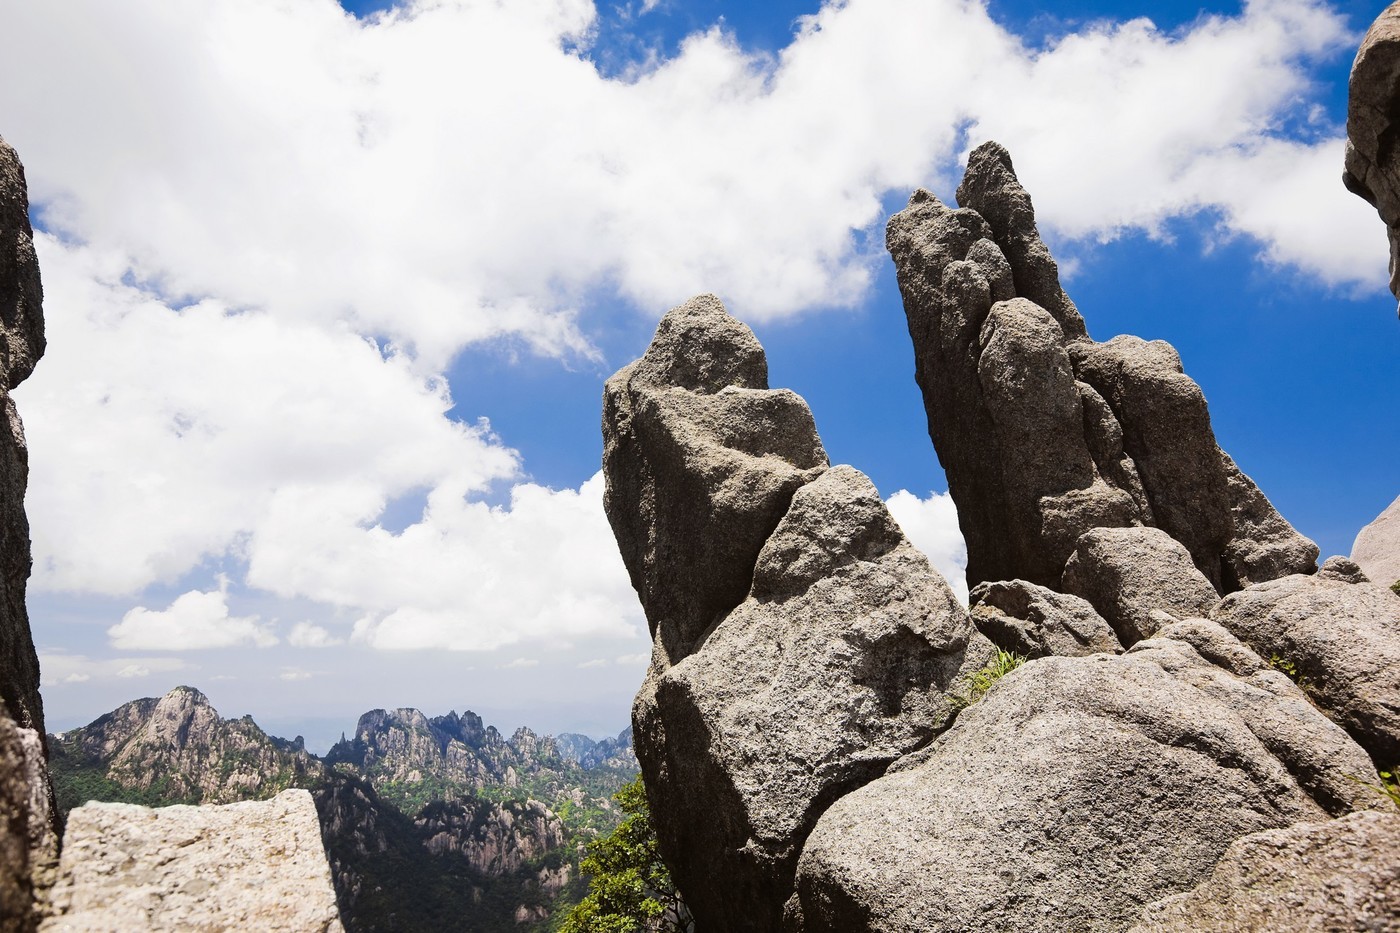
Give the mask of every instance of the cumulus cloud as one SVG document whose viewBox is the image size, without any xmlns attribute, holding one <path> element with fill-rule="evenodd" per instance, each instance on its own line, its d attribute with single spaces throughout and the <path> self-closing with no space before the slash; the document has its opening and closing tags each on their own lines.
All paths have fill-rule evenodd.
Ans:
<svg viewBox="0 0 1400 933">
<path fill-rule="evenodd" d="M 968 588 L 966 580 L 966 547 L 960 529 L 955 505 L 950 494 L 933 492 L 927 499 L 922 499 L 906 490 L 899 490 L 886 501 L 887 507 L 913 545 L 922 551 L 936 570 L 944 577 L 964 604 L 968 602 Z"/>
<path fill-rule="evenodd" d="M 192 650 L 229 647 L 248 644 L 267 648 L 279 642 L 269 626 L 259 623 L 257 617 L 238 617 L 231 615 L 227 602 L 227 580 L 220 579 L 220 589 L 207 592 L 195 590 L 180 595 L 164 610 L 152 610 L 139 606 L 127 612 L 118 624 L 107 630 L 112 647 L 124 650 Z"/>
<path fill-rule="evenodd" d="M 1215 219 L 1221 235 L 1257 238 L 1267 259 L 1334 283 L 1384 287 L 1386 258 L 1372 211 L 1339 188 L 1340 129 L 1317 115 L 1308 70 L 1352 41 L 1340 16 L 1313 0 L 1253 0 L 1235 17 L 1206 17 L 1172 34 L 1143 21 L 1095 24 L 1036 48 L 994 21 L 979 1 L 848 0 L 801 19 L 792 43 L 776 55 L 750 53 L 720 27 L 689 36 L 677 51 L 608 78 L 587 58 L 599 15 L 589 0 L 418 0 L 360 21 L 329 0 L 204 0 L 200 3 L 0 0 L 9 46 L 0 60 L 0 125 L 25 158 L 41 236 L 51 351 L 19 395 L 31 443 L 36 590 L 135 595 L 210 565 L 238 568 L 234 586 L 326 605 L 352 641 L 377 648 L 489 649 L 518 643 L 636 635 L 640 616 L 600 507 L 601 479 L 560 491 L 522 482 L 520 458 L 485 423 L 456 420 L 444 371 L 461 348 L 489 340 L 565 358 L 592 357 L 593 297 L 623 297 L 653 314 L 698 291 L 717 291 L 750 320 L 861 300 L 880 256 L 867 246 L 888 195 L 925 183 L 950 197 L 958 157 L 986 137 L 1007 143 L 1052 236 L 1095 241 L 1193 214 Z M 229 614 L 224 588 L 186 593 L 166 610 L 133 609 L 112 632 L 113 642 L 192 647 L 272 640 L 271 624 Z M 889 507 L 938 568 L 965 594 L 950 502 L 899 492 Z M 320 622 L 292 627 L 291 644 L 326 647 L 343 638 Z M 400 531 L 384 527 L 389 506 L 421 496 L 426 506 Z M 513 482 L 505 507 L 481 501 Z"/>
<path fill-rule="evenodd" d="M 343 643 L 343 639 L 334 636 L 324 627 L 308 622 L 297 622 L 292 628 L 287 639 L 289 644 L 295 647 L 316 648 L 332 647 Z"/>
</svg>

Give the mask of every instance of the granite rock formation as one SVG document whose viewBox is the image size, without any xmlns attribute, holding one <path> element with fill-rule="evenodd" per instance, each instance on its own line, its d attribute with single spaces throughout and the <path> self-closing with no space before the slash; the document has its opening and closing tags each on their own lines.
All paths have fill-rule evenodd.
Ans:
<svg viewBox="0 0 1400 933">
<path fill-rule="evenodd" d="M 1351 559 L 1359 565 L 1371 582 L 1388 587 L 1400 582 L 1400 497 L 1397 497 L 1382 513 L 1359 532 L 1352 548 Z"/>
<path fill-rule="evenodd" d="M 0 431 L 0 789 L 0 853 L 27 851 L 26 857 L 0 861 L 0 932 L 32 930 L 35 919 L 32 896 L 43 888 L 47 871 L 55 857 L 55 808 L 45 765 L 47 754 L 38 665 L 24 599 L 31 566 L 29 528 L 23 505 L 28 476 L 28 459 L 22 424 L 10 392 L 28 376 L 45 349 L 40 276 L 30 223 L 24 170 L 14 150 L 0 138 L 0 397 L 4 426 Z"/>
<path fill-rule="evenodd" d="M 794 866 L 807 832 L 830 803 L 882 774 L 898 757 L 926 745 L 953 719 L 955 681 L 991 658 L 993 646 L 975 630 L 946 582 L 907 541 L 866 476 L 848 466 L 829 468 L 806 405 L 795 394 L 766 387 L 766 359 L 750 331 L 728 315 L 718 300 L 705 295 L 666 314 L 646 355 L 608 380 L 604 412 L 606 509 L 655 636 L 654 662 L 633 708 L 634 735 L 662 854 L 702 929 L 775 930 L 791 892 Z"/>
<path fill-rule="evenodd" d="M 1315 703 L 1354 737 L 1382 769 L 1400 764 L 1400 600 L 1386 588 L 1367 582 L 1354 583 L 1321 572 L 1315 576 L 1294 575 L 1254 586 L 1225 598 L 1209 615 L 1264 657 L 1278 660 L 1292 668 Z"/>
<path fill-rule="evenodd" d="M 970 609 L 973 622 L 980 631 L 1002 650 L 1031 659 L 1047 656 L 1075 656 L 1102 653 L 1121 653 L 1122 646 L 1110 626 L 1087 601 L 1077 596 L 1056 592 L 1021 580 L 981 583 L 970 592 Z"/>
<path fill-rule="evenodd" d="M 1273 933 L 1303 933 L 1360 930 L 1388 933 L 1400 932 L 1400 814 L 1369 811 L 1321 823 L 1305 823 L 1242 837 L 1228 848 L 1210 876 L 1193 890 L 1151 905 L 1130 933 L 1198 933 L 1202 931 L 1269 931 Z"/>
<path fill-rule="evenodd" d="M 1396 150 L 1397 134 L 1400 130 L 1400 4 L 1391 4 L 1376 19 L 1364 37 L 1353 64 L 1349 84 L 1346 155 L 1343 181 L 1347 188 L 1374 206 L 1386 227 L 1390 245 L 1390 287 L 1393 294 L 1400 298 L 1400 154 Z"/>
<path fill-rule="evenodd" d="M 954 210 L 921 188 L 887 226 L 887 244 L 896 266 L 932 439 L 947 476 L 968 550 L 967 583 L 1018 579 L 1059 590 L 1064 566 L 1083 534 L 1097 527 L 1158 527 L 1183 545 L 1202 574 L 1221 593 L 1289 573 L 1312 572 L 1318 549 L 1289 526 L 1216 444 L 1202 390 L 1184 373 L 1177 353 L 1165 342 L 1122 336 L 1101 344 L 1089 339 L 1083 319 L 1058 283 L 1057 267 L 1037 232 L 1030 198 L 1016 179 L 1008 152 L 993 142 L 973 150 Z"/>
<path fill-rule="evenodd" d="M 329 933 L 342 931 L 315 806 L 307 790 L 287 790 L 271 800 L 202 807 L 176 806 L 154 810 L 130 804 L 91 803 L 70 813 L 50 916 L 39 928 L 46 933 L 73 931 L 250 930 Z"/>
</svg>

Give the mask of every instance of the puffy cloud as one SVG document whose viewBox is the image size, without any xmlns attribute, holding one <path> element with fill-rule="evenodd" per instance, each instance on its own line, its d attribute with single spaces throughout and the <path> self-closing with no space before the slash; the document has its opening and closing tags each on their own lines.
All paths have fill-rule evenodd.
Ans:
<svg viewBox="0 0 1400 933">
<path fill-rule="evenodd" d="M 118 624 L 107 630 L 112 647 L 124 650 L 192 650 L 230 647 L 247 644 L 269 647 L 279 642 L 270 627 L 259 623 L 257 617 L 237 617 L 230 614 L 227 602 L 227 581 L 221 578 L 219 590 L 208 592 L 193 590 L 180 595 L 164 610 L 152 610 L 139 606 L 127 612 Z M 118 676 L 142 676 L 150 671 L 144 673 Z"/>
<path fill-rule="evenodd" d="M 342 644 L 344 640 L 334 636 L 324 627 L 308 622 L 297 622 L 292 628 L 287 639 L 289 644 L 296 647 L 315 648 L 324 648 Z"/>
<path fill-rule="evenodd" d="M 923 551 L 933 566 L 948 582 L 963 603 L 967 604 L 969 591 L 966 581 L 966 546 L 960 530 L 956 508 L 950 494 L 933 492 L 927 499 L 922 499 L 906 490 L 899 490 L 886 501 L 886 505 L 913 545 Z"/>
</svg>

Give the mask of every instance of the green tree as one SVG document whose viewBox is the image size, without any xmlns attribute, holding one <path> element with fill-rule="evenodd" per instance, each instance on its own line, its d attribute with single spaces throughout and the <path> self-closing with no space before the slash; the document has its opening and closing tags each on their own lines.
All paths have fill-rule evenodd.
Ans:
<svg viewBox="0 0 1400 933">
<path fill-rule="evenodd" d="M 641 775 L 613 795 L 626 816 L 611 834 L 590 843 L 580 870 L 589 877 L 589 893 L 570 912 L 559 929 L 561 933 L 692 933 L 693 921 L 658 853 L 656 835 L 652 825 Z"/>
</svg>

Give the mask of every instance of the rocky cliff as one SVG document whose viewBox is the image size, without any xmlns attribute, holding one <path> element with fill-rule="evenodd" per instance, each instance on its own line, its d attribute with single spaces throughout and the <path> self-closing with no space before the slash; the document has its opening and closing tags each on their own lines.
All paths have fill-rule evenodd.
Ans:
<svg viewBox="0 0 1400 933">
<path fill-rule="evenodd" d="M 1349 84 L 1346 155 L 1343 181 L 1347 188 L 1373 205 L 1386 226 L 1390 247 L 1390 287 L 1393 294 L 1400 298 L 1400 154 L 1395 146 L 1400 129 L 1400 2 L 1387 7 L 1373 23 L 1364 37 L 1353 64 Z"/>
<path fill-rule="evenodd" d="M 644 356 L 607 381 L 603 419 L 606 510 L 654 635 L 653 661 L 633 708 L 635 740 L 663 858 L 703 931 L 1116 931 L 1215 916 L 1274 916 L 1279 930 L 1328 929 L 1349 903 L 1400 928 L 1400 896 L 1384 883 L 1395 864 L 1346 873 L 1342 901 L 1325 873 L 1297 867 L 1314 855 L 1329 864 L 1400 829 L 1394 796 L 1376 770 L 1400 761 L 1400 600 L 1342 557 L 1316 568 L 1317 547 L 1293 529 L 1215 441 L 1204 396 L 1169 345 L 1128 336 L 1097 343 L 1064 290 L 1007 152 L 992 142 L 973 151 L 954 209 L 919 190 L 888 227 L 930 428 L 969 547 L 970 613 L 906 540 L 867 478 L 850 466 L 829 467 L 807 406 L 790 392 L 768 389 L 763 348 L 713 297 L 702 295 L 666 314 Z M 1299 912 L 1281 917 L 1275 895 L 1242 882 L 1267 851 L 1288 852 Z"/>
<path fill-rule="evenodd" d="M 0 138 L 0 405 L 3 409 L 3 427 L 0 431 L 0 932 L 27 931 L 35 924 L 34 896 L 50 882 L 57 857 L 56 812 L 47 776 L 44 719 L 39 689 L 40 674 L 24 599 L 31 566 L 29 530 L 23 506 L 28 477 L 28 458 L 22 425 L 10 392 L 28 376 L 45 349 L 40 276 L 30 223 L 24 170 L 15 151 Z"/>
</svg>

